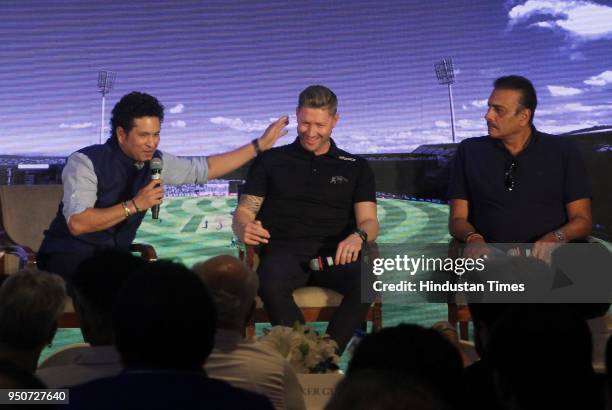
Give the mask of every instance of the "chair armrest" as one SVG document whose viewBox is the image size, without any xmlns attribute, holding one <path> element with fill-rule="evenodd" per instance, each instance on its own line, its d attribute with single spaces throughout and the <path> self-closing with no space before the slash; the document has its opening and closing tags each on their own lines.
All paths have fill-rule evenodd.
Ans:
<svg viewBox="0 0 612 410">
<path fill-rule="evenodd" d="M 251 270 L 256 270 L 259 263 L 259 257 L 258 255 L 259 251 L 259 247 L 255 245 L 249 245 L 243 244 L 239 251 L 239 259 L 248 266 Z"/>
<path fill-rule="evenodd" d="M 147 261 L 157 261 L 157 255 L 155 249 L 152 245 L 140 243 L 133 243 L 130 247 L 130 251 L 133 252 L 139 253 L 141 257 Z"/>
<path fill-rule="evenodd" d="M 6 255 L 13 255 L 19 258 L 19 269 L 23 269 L 29 266 L 34 266 L 36 263 L 36 253 L 32 250 L 26 246 L 19 245 L 11 241 L 2 240 L 0 243 L 0 272 L 4 273 L 5 266 L 4 263 L 4 259 Z"/>
</svg>

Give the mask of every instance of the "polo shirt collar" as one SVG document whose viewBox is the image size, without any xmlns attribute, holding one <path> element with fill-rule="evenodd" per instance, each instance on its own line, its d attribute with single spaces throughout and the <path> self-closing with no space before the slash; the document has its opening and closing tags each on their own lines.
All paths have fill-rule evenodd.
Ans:
<svg viewBox="0 0 612 410">
<path fill-rule="evenodd" d="M 144 168 L 145 163 L 136 161 L 124 153 L 120 147 L 116 138 L 111 138 L 107 139 L 106 145 L 108 145 L 112 150 L 116 151 L 120 162 L 125 165 L 133 167 L 138 171 Z"/>
<path fill-rule="evenodd" d="M 521 155 L 526 152 L 530 151 L 534 145 L 538 143 L 540 139 L 540 133 L 532 124 L 531 128 L 531 132 L 530 139 L 526 148 L 517 155 Z M 493 145 L 506 152 L 508 152 L 502 141 L 489 136 L 489 138 L 493 144 Z"/>
<path fill-rule="evenodd" d="M 314 154 L 314 153 L 303 148 L 299 140 L 299 135 L 291 145 L 293 151 L 305 158 L 319 157 Z M 340 150 L 337 146 L 332 138 L 330 138 L 330 148 L 326 154 L 320 155 L 322 157 L 327 156 L 335 158 L 342 154 Z"/>
</svg>

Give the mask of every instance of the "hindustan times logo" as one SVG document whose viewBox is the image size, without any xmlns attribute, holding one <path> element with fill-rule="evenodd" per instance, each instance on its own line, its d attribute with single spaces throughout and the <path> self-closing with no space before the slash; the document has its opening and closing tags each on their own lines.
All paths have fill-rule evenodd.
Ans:
<svg viewBox="0 0 612 410">
<path fill-rule="evenodd" d="M 372 274 L 379 276 L 388 271 L 402 271 L 414 275 L 419 271 L 439 271 L 452 272 L 459 276 L 467 272 L 476 271 L 480 272 L 485 269 L 484 258 L 471 259 L 473 258 L 430 258 L 423 255 L 416 258 L 410 257 L 407 255 L 396 255 L 395 258 L 377 258 L 373 259 L 373 263 Z"/>
</svg>

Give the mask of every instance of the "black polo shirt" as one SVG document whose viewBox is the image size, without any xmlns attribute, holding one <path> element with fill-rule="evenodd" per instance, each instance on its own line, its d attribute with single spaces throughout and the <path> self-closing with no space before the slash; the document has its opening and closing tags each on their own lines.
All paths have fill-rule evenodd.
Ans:
<svg viewBox="0 0 612 410">
<path fill-rule="evenodd" d="M 329 243 L 336 243 L 348 236 L 355 227 L 354 203 L 367 201 L 376 202 L 374 175 L 366 160 L 338 149 L 332 139 L 330 150 L 325 154 L 317 156 L 302 147 L 297 137 L 294 143 L 266 151 L 256 158 L 250 168 L 243 193 L 265 198 L 257 218 L 270 233 L 272 240 L 314 241 Z"/>
<path fill-rule="evenodd" d="M 469 201 L 469 220 L 488 242 L 507 243 L 523 243 L 534 242 L 547 233 L 559 228 L 568 222 L 565 205 L 570 202 L 591 196 L 585 166 L 575 145 L 569 138 L 544 134 L 539 132 L 534 127 L 529 145 L 514 158 L 501 141 L 490 136 L 466 139 L 460 143 L 456 154 L 454 168 L 451 178 L 449 192 L 449 199 L 464 199 Z M 509 191 L 506 186 L 506 172 L 514 159 L 516 166 L 512 174 L 515 184 L 513 191 Z"/>
</svg>

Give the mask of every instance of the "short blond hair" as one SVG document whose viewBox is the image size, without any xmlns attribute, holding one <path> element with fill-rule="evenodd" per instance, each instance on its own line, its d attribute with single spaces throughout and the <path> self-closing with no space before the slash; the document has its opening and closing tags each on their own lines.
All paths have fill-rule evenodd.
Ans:
<svg viewBox="0 0 612 410">
<path fill-rule="evenodd" d="M 326 109 L 331 116 L 336 115 L 338 102 L 337 97 L 329 88 L 321 85 L 311 85 L 302 91 L 299 96 L 297 109 L 306 108 L 315 108 Z"/>
</svg>

